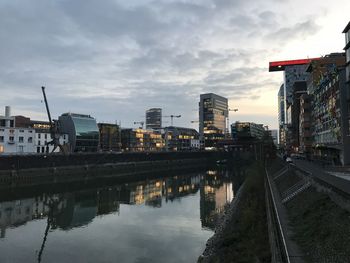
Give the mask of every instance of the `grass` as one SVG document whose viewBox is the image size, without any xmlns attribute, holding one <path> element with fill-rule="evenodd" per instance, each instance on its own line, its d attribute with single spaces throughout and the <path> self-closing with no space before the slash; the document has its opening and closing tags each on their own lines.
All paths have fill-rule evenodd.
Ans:
<svg viewBox="0 0 350 263">
<path fill-rule="evenodd" d="M 210 262 L 235 262 L 239 263 L 264 262 L 271 262 L 270 248 L 268 238 L 266 215 L 264 185 L 264 170 L 262 166 L 256 164 L 248 170 L 244 190 L 240 201 L 238 204 L 238 212 L 232 216 L 224 231 L 224 236 L 220 243 L 216 247 L 216 254 L 210 258 Z"/>
<path fill-rule="evenodd" d="M 288 211 L 292 228 L 294 231 L 294 237 L 296 241 L 303 250 L 306 257 L 306 262 L 320 262 L 318 263 L 329 262 L 335 263 L 342 262 L 350 262 L 350 213 L 337 205 L 325 194 L 317 192 L 313 187 L 298 196 L 287 204 Z"/>
</svg>

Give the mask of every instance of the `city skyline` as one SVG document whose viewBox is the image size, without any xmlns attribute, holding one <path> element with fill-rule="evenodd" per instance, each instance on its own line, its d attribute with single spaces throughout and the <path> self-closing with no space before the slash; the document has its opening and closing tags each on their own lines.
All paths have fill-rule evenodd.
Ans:
<svg viewBox="0 0 350 263">
<path fill-rule="evenodd" d="M 229 108 L 239 108 L 238 112 L 231 112 L 229 121 L 249 121 L 269 125 L 270 129 L 277 129 L 277 94 L 284 77 L 279 73 L 268 73 L 268 62 L 273 61 L 317 57 L 334 52 L 341 52 L 344 46 L 343 30 L 349 19 L 347 12 L 350 7 L 350 3 L 344 0 L 331 7 L 327 1 L 315 1 L 306 3 L 301 1 L 257 1 L 248 4 L 243 1 L 214 0 L 200 1 L 143 1 L 141 5 L 136 1 L 110 1 L 102 3 L 90 1 L 63 1 L 55 2 L 39 1 L 34 5 L 17 1 L 3 1 L 0 5 L 1 37 L 0 88 L 5 96 L 0 96 L 0 104 L 13 106 L 13 115 L 30 116 L 34 119 L 47 120 L 45 106 L 42 102 L 40 87 L 46 85 L 50 108 L 55 119 L 63 112 L 74 112 L 93 115 L 99 123 L 121 121 L 123 127 L 134 127 L 133 122 L 140 120 L 146 109 L 154 107 L 163 108 L 163 115 L 182 114 L 181 118 L 173 120 L 175 126 L 192 127 L 198 129 L 198 125 L 190 120 L 198 120 L 198 100 L 200 94 L 213 92 L 229 99 Z"/>
</svg>

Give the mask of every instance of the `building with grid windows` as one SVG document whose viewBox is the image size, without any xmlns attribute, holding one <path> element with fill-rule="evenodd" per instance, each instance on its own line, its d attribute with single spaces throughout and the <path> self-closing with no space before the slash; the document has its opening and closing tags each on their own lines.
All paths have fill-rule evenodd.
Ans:
<svg viewBox="0 0 350 263">
<path fill-rule="evenodd" d="M 228 105 L 228 99 L 218 95 L 211 93 L 210 93 L 200 95 L 199 110 L 199 130 L 201 145 L 206 149 L 214 149 L 218 147 L 218 142 L 225 139 L 225 135 L 227 131 Z"/>
</svg>

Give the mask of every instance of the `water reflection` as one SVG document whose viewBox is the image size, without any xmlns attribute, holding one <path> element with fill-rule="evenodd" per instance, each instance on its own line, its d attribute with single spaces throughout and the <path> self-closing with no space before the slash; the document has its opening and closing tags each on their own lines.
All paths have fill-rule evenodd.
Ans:
<svg viewBox="0 0 350 263">
<path fill-rule="evenodd" d="M 37 261 L 41 262 L 47 242 L 52 232 L 60 230 L 69 231 L 76 228 L 86 227 L 97 218 L 103 218 L 107 215 L 112 215 L 118 217 L 124 213 L 132 213 L 127 209 L 121 210 L 121 206 L 148 207 L 152 209 L 160 209 L 168 204 L 179 201 L 188 196 L 195 196 L 199 194 L 199 202 L 192 204 L 194 210 L 199 209 L 199 219 L 203 229 L 214 229 L 218 213 L 222 212 L 226 203 L 234 199 L 234 191 L 239 183 L 233 183 L 234 175 L 226 170 L 211 170 L 204 173 L 181 175 L 159 179 L 155 179 L 100 188 L 67 193 L 51 194 L 42 193 L 36 197 L 4 202 L 0 203 L 0 219 L 1 239 L 6 240 L 6 231 L 21 227 L 25 229 L 28 222 L 35 220 L 45 222 L 41 227 L 44 231 L 40 231 L 41 243 L 36 249 Z M 205 245 L 207 236 L 201 241 L 201 247 Z M 173 216 L 164 212 L 160 217 Z M 0 246 L 0 260 L 1 256 L 2 246 Z M 134 250 L 128 253 L 135 253 Z"/>
</svg>

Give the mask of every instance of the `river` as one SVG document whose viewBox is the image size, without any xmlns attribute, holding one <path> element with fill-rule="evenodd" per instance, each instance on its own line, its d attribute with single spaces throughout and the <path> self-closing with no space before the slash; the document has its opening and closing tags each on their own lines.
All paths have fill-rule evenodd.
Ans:
<svg viewBox="0 0 350 263">
<path fill-rule="evenodd" d="M 204 249 L 207 239 L 212 236 L 218 214 L 223 211 L 225 204 L 233 199 L 238 188 L 234 181 L 235 175 L 227 169 L 201 171 L 194 173 L 179 173 L 156 179 L 146 179 L 136 182 L 132 182 L 67 192 L 51 194 L 40 191 L 35 195 L 16 200 L 0 201 L 0 262 L 124 262 L 128 263 L 149 262 L 155 263 L 166 262 L 195 262 Z"/>
</svg>

